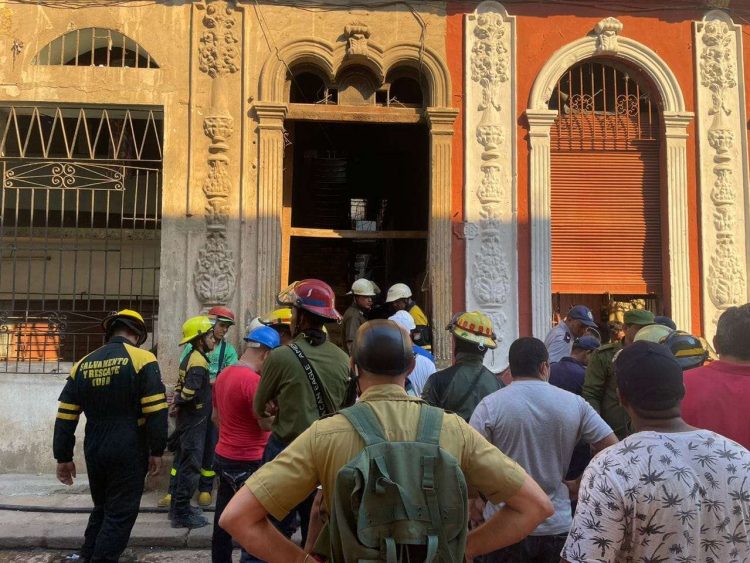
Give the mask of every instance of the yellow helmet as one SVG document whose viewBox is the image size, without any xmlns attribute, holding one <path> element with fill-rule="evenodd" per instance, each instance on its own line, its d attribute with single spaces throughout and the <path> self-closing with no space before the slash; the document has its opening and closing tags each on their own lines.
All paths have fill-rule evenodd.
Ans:
<svg viewBox="0 0 750 563">
<path fill-rule="evenodd" d="M 456 337 L 478 345 L 481 347 L 492 349 L 496 348 L 495 335 L 492 329 L 492 323 L 488 316 L 479 311 L 474 311 L 470 312 L 466 312 L 456 315 L 447 329 Z"/>
<path fill-rule="evenodd" d="M 182 325 L 182 333 L 183 337 L 179 344 L 181 346 L 191 341 L 196 338 L 212 331 L 214 326 L 214 322 L 208 316 L 203 315 L 190 318 Z"/>
<path fill-rule="evenodd" d="M 145 322 L 142 316 L 137 311 L 126 309 L 111 313 L 102 322 L 102 326 L 109 339 L 109 333 L 111 328 L 115 322 L 122 323 L 139 335 L 138 347 L 147 339 L 147 330 Z"/>
<path fill-rule="evenodd" d="M 260 317 L 260 322 L 267 326 L 282 325 L 286 325 L 290 326 L 292 321 L 292 312 L 291 308 L 284 307 L 271 311 Z"/>
</svg>

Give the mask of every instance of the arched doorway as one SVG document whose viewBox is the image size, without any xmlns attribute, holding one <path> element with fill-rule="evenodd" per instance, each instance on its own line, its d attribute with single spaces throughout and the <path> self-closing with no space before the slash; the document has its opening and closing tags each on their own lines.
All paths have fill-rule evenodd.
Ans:
<svg viewBox="0 0 750 563">
<path fill-rule="evenodd" d="M 558 80 L 549 101 L 549 109 L 558 112 L 550 131 L 551 195 L 552 302 L 553 314 L 563 317 L 574 304 L 582 303 L 590 307 L 601 326 L 605 328 L 609 317 L 622 307 L 637 303 L 661 315 L 664 311 L 664 299 L 670 289 L 664 287 L 661 169 L 660 148 L 662 139 L 660 112 L 648 80 L 629 67 L 608 59 L 588 59 L 567 69 Z"/>
</svg>

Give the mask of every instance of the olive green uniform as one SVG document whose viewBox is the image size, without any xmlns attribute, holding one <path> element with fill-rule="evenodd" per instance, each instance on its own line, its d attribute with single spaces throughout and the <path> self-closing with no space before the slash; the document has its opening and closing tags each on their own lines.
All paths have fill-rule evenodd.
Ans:
<svg viewBox="0 0 750 563">
<path fill-rule="evenodd" d="M 344 313 L 342 321 L 342 347 L 349 355 L 351 352 L 350 348 L 354 341 L 358 330 L 367 320 L 364 311 L 354 302 Z"/>
<path fill-rule="evenodd" d="M 620 440 L 626 437 L 629 433 L 629 416 L 620 403 L 617 394 L 617 382 L 613 367 L 613 359 L 616 353 L 623 348 L 621 341 L 600 346 L 591 356 L 586 371 L 582 391 L 583 398 L 594 408 L 613 430 Z"/>
</svg>

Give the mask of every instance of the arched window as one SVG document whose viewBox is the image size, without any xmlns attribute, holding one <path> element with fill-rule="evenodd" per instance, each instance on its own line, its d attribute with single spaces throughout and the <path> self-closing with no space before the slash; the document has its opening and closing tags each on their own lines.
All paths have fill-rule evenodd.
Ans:
<svg viewBox="0 0 750 563">
<path fill-rule="evenodd" d="M 159 65 L 143 47 L 134 40 L 115 30 L 100 28 L 84 28 L 69 32 L 57 38 L 42 48 L 34 59 L 33 64 L 40 65 L 69 66 L 126 67 L 131 68 L 158 69 Z"/>
<path fill-rule="evenodd" d="M 290 92 L 289 99 L 291 103 L 322 104 L 337 104 L 337 98 L 335 89 L 329 87 L 326 81 L 318 72 L 305 68 L 300 69 L 293 69 L 290 81 Z"/>
<path fill-rule="evenodd" d="M 389 72 L 387 81 L 388 94 L 387 105 L 398 107 L 421 107 L 424 105 L 423 78 L 417 70 L 409 67 L 399 67 Z"/>
</svg>

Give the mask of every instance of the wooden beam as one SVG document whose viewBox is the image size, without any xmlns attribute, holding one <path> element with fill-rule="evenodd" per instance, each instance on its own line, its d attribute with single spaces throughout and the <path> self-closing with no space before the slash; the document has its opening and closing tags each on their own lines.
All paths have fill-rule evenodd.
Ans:
<svg viewBox="0 0 750 563">
<path fill-rule="evenodd" d="M 312 121 L 386 123 L 420 123 L 423 119 L 423 110 L 419 108 L 403 108 L 372 106 L 345 106 L 295 103 L 288 105 L 287 119 Z"/>
<path fill-rule="evenodd" d="M 366 231 L 346 230 L 324 229 L 291 227 L 290 232 L 291 236 L 315 238 L 346 239 L 362 239 L 366 240 L 383 239 L 425 239 L 429 236 L 427 231 Z"/>
</svg>

